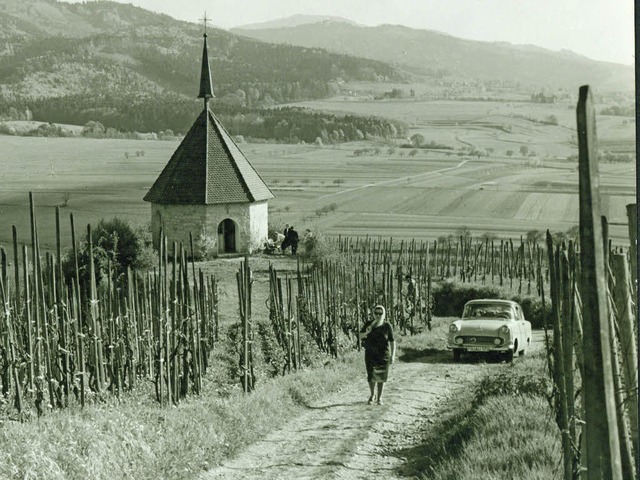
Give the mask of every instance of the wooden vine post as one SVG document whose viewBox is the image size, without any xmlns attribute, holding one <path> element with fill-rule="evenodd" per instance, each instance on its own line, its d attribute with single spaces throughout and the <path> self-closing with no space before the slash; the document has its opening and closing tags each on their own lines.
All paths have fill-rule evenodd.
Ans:
<svg viewBox="0 0 640 480">
<path fill-rule="evenodd" d="M 553 328 L 553 363 L 552 374 L 557 394 L 556 401 L 556 412 L 558 424 L 562 433 L 562 442 L 564 473 L 564 479 L 569 480 L 573 478 L 572 472 L 573 468 L 568 409 L 567 392 L 567 370 L 571 370 L 571 363 L 565 365 L 566 355 L 565 357 L 566 337 L 569 331 L 563 319 L 563 307 L 566 307 L 566 299 L 562 298 L 564 282 L 563 273 L 561 269 L 561 254 L 559 246 L 554 249 L 553 241 L 550 232 L 547 231 L 546 237 L 549 260 L 551 309 Z"/>
<path fill-rule="evenodd" d="M 612 254 L 612 269 L 615 280 L 615 284 L 613 293 L 616 314 L 615 319 L 619 330 L 620 346 L 622 358 L 622 373 L 625 386 L 626 398 L 625 407 L 629 418 L 631 439 L 636 453 L 638 448 L 638 360 L 637 356 L 636 335 L 634 328 L 636 318 L 630 293 L 630 281 L 625 254 Z"/>
<path fill-rule="evenodd" d="M 246 393 L 253 390 L 254 383 L 251 346 L 251 334 L 250 330 L 251 324 L 251 271 L 248 260 L 248 256 L 245 256 L 244 260 L 241 264 L 239 271 L 237 273 L 237 281 L 239 296 L 239 307 L 240 317 L 242 324 L 242 350 L 241 359 L 242 375 L 241 380 L 243 387 L 243 391 Z"/>
<path fill-rule="evenodd" d="M 621 459 L 617 423 L 612 364 L 611 339 L 607 298 L 606 272 L 598 187 L 596 127 L 592 96 L 589 86 L 581 86 L 577 108 L 577 124 L 579 148 L 579 223 L 580 227 L 581 285 L 584 338 L 584 376 L 587 466 L 587 479 L 622 478 Z"/>
<path fill-rule="evenodd" d="M 629 252 L 630 256 L 631 272 L 632 291 L 637 292 L 637 249 L 637 218 L 638 214 L 637 209 L 637 204 L 626 204 L 626 208 L 628 220 L 628 227 L 630 243 L 630 248 Z"/>
</svg>

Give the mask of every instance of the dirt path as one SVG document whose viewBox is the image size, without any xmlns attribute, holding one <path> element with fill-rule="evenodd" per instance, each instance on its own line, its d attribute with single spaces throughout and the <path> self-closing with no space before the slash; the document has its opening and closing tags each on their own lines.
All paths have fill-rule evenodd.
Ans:
<svg viewBox="0 0 640 480">
<path fill-rule="evenodd" d="M 383 406 L 367 405 L 368 387 L 363 377 L 352 385 L 310 406 L 308 411 L 244 450 L 239 456 L 202 475 L 200 480 L 211 479 L 342 479 L 350 480 L 378 478 L 393 479 L 403 478 L 401 468 L 406 459 L 395 453 L 415 445 L 419 440 L 416 434 L 435 418 L 439 410 L 459 389 L 469 385 L 472 379 L 490 369 L 505 368 L 505 364 L 493 362 L 453 363 L 449 353 L 444 351 L 433 351 L 420 358 L 405 362 L 401 359 L 392 366 L 391 378 L 386 387 Z M 540 339 L 538 335 L 535 342 L 539 347 Z"/>
</svg>

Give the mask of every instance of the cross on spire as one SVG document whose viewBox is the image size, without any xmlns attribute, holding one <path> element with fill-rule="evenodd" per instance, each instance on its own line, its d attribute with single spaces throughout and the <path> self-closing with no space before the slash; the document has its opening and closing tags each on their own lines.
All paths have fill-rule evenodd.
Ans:
<svg viewBox="0 0 640 480">
<path fill-rule="evenodd" d="M 203 22 L 204 30 L 204 36 L 208 35 L 207 34 L 207 26 L 209 22 L 210 24 L 210 18 L 207 17 L 207 14 L 205 10 L 203 18 L 199 19 Z"/>
</svg>

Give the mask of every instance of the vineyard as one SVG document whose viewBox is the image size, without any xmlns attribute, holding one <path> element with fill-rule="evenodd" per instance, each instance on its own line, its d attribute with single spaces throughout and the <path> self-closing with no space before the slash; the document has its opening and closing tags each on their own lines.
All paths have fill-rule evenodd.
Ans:
<svg viewBox="0 0 640 480">
<path fill-rule="evenodd" d="M 78 263 L 78 248 L 73 213 L 70 222 L 73 275 L 63 274 L 60 208 L 56 209 L 56 254 L 40 254 L 36 210 L 31 194 L 31 247 L 19 246 L 17 229 L 13 226 L 13 273 L 5 249 L 1 249 L 0 291 L 4 307 L 1 326 L 3 342 L 0 359 L 2 390 L 19 414 L 30 410 L 26 402 L 32 402 L 38 415 L 44 414 L 46 405 L 61 409 L 76 401 L 81 407 L 105 394 L 120 396 L 144 380 L 151 380 L 159 404 L 178 404 L 186 395 L 199 393 L 209 365 L 209 357 L 219 339 L 218 290 L 216 275 L 205 275 L 192 259 L 192 246 L 162 244 L 154 271 L 120 273 L 108 263 L 105 272 L 95 266 L 90 224 L 87 228 L 88 271 Z M 376 302 L 387 306 L 391 322 L 405 335 L 430 327 L 434 308 L 441 314 L 456 315 L 456 306 L 434 306 L 434 286 L 446 279 L 481 285 L 503 287 L 521 296 L 541 295 L 547 269 L 543 248 L 534 240 L 497 242 L 472 237 L 468 232 L 454 240 L 393 243 L 393 239 L 324 238 L 321 245 L 314 237 L 305 246 L 306 263 L 299 263 L 296 272 L 282 276 L 274 266 L 270 266 L 268 309 L 273 332 L 259 332 L 274 339 L 283 352 L 266 359 L 282 372 L 304 367 L 305 338 L 326 354 L 337 358 L 341 349 L 359 348 L 356 335 Z M 238 339 L 242 386 L 247 390 L 253 389 L 252 347 L 256 339 L 251 317 L 252 275 L 248 257 L 237 272 L 238 324 L 242 326 L 242 340 Z M 321 248 L 335 252 L 335 259 L 316 260 Z M 409 295 L 404 283 L 410 277 L 416 284 L 415 292 Z"/>
<path fill-rule="evenodd" d="M 38 415 L 43 415 L 46 406 L 61 408 L 68 406 L 72 398 L 82 406 L 92 397 L 100 396 L 104 391 L 118 397 L 145 378 L 154 381 L 156 399 L 162 404 L 176 403 L 190 392 L 199 393 L 208 365 L 208 355 L 212 349 L 216 332 L 216 279 L 189 270 L 185 250 L 172 250 L 172 264 L 168 263 L 169 250 L 165 242 L 159 253 L 158 269 L 143 275 L 130 270 L 119 276 L 109 265 L 105 273 L 94 269 L 94 257 L 90 224 L 87 228 L 89 260 L 88 283 L 81 283 L 73 215 L 70 220 L 74 269 L 75 275 L 67 280 L 62 271 L 59 208 L 56 213 L 57 255 L 40 255 L 33 197 L 30 195 L 32 249 L 23 244 L 22 253 L 18 250 L 17 229 L 13 228 L 14 271 L 11 280 L 5 249 L 1 250 L 0 292 L 3 303 L 2 393 L 7 396 L 11 391 L 18 414 L 23 412 L 27 398 L 33 401 Z"/>
<path fill-rule="evenodd" d="M 72 213 L 69 217 L 75 268 L 72 277 L 62 274 L 60 208 L 56 209 L 57 253 L 40 256 L 34 201 L 31 195 L 31 246 L 19 246 L 17 230 L 13 229 L 14 270 L 12 276 L 2 247 L 2 296 L 5 307 L 2 330 L 5 341 L 1 359 L 3 395 L 14 397 L 13 405 L 19 414 L 26 409 L 25 401 L 32 401 L 41 416 L 44 403 L 60 409 L 75 401 L 81 405 L 104 394 L 120 396 L 144 379 L 153 382 L 156 400 L 161 404 L 176 404 L 188 394 L 198 394 L 205 380 L 210 355 L 219 339 L 218 280 L 192 261 L 191 246 L 162 244 L 154 271 L 117 273 L 114 267 L 100 273 L 91 261 L 88 273 L 78 266 L 76 233 Z M 267 303 L 269 328 L 265 328 L 260 318 L 252 318 L 252 262 L 247 256 L 237 272 L 237 316 L 235 322 L 239 332 L 231 349 L 239 354 L 240 383 L 246 391 L 254 389 L 255 373 L 253 346 L 273 343 L 260 358 L 281 373 L 304 368 L 306 356 L 312 348 L 336 358 L 345 350 L 360 349 L 357 334 L 375 304 L 385 305 L 390 322 L 405 336 L 430 328 L 433 316 L 458 316 L 465 301 L 478 296 L 507 296 L 520 302 L 535 328 L 547 326 L 550 272 L 547 248 L 538 237 L 502 240 L 474 236 L 466 229 L 459 236 L 433 241 L 396 241 L 392 238 L 312 237 L 304 241 L 296 270 L 279 272 L 277 262 L 269 267 L 269 289 Z M 415 292 L 407 292 L 408 281 L 414 282 Z M 92 281 L 82 284 L 81 277 Z"/>
</svg>

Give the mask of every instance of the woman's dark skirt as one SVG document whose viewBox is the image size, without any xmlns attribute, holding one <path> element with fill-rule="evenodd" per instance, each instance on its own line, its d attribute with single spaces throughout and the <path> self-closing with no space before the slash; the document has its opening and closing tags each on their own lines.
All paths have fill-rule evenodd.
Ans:
<svg viewBox="0 0 640 480">
<path fill-rule="evenodd" d="M 367 372 L 367 382 L 375 382 L 382 383 L 386 382 L 388 377 L 390 363 L 386 362 L 382 364 L 377 364 L 375 365 L 365 359 L 366 368 Z"/>
</svg>

